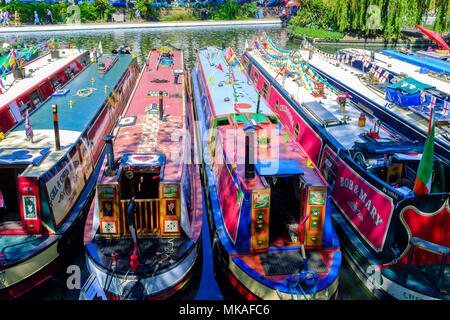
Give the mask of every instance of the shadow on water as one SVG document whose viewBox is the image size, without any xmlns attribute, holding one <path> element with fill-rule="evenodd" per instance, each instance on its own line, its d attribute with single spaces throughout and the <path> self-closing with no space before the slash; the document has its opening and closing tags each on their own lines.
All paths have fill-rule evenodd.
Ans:
<svg viewBox="0 0 450 320">
<path fill-rule="evenodd" d="M 39 43 L 47 40 L 52 37 L 61 39 L 66 43 L 87 49 L 102 43 L 103 52 L 107 53 L 122 45 L 129 45 L 132 49 L 132 53 L 136 55 L 141 65 L 147 57 L 149 50 L 158 48 L 168 43 L 183 50 L 186 67 L 192 69 L 197 57 L 197 50 L 208 45 L 221 47 L 223 39 L 240 57 L 244 50 L 246 42 L 250 44 L 261 29 L 259 26 L 244 26 L 242 27 L 206 27 L 150 29 L 72 31 L 7 34 L 0 36 L 0 42 L 18 41 L 17 37 L 28 43 L 32 41 Z M 215 273 L 212 253 L 209 228 L 205 211 L 203 215 L 202 246 L 203 254 L 195 267 L 192 277 L 183 290 L 169 299 L 178 300 L 230 300 L 240 299 L 224 274 L 219 271 Z M 21 297 L 20 300 L 78 300 L 80 290 L 76 288 L 71 290 L 66 286 L 71 274 L 66 271 L 69 265 L 78 266 L 81 274 L 81 287 L 87 279 L 83 248 L 80 246 L 74 249 L 73 259 L 64 264 L 48 281 Z M 338 300 L 364 300 L 371 299 L 348 265 L 344 263 L 341 271 Z M 275 44 L 284 49 L 296 49 L 301 45 L 299 41 L 289 41 L 285 31 L 277 25 L 273 26 L 264 26 L 264 30 Z M 326 48 L 328 52 L 333 52 L 339 49 L 332 45 Z"/>
</svg>

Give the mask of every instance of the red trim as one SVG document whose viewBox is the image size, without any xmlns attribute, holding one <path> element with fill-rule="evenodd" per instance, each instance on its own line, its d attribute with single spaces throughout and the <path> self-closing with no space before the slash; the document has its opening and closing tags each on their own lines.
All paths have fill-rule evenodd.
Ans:
<svg viewBox="0 0 450 320">
<path fill-rule="evenodd" d="M 240 294 L 244 296 L 247 300 L 260 300 L 259 298 L 254 295 L 244 286 L 234 277 L 230 271 L 228 271 L 228 277 L 232 285 L 237 289 Z"/>
</svg>

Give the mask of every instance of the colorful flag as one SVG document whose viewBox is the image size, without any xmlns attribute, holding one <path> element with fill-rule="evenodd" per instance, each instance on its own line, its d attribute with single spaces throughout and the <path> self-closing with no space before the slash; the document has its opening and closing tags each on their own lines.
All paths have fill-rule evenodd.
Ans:
<svg viewBox="0 0 450 320">
<path fill-rule="evenodd" d="M 28 139 L 32 140 L 33 136 L 34 136 L 32 128 L 29 117 L 28 111 L 28 109 L 26 113 L 25 126 L 26 135 L 27 139 Z"/>
<path fill-rule="evenodd" d="M 287 143 L 289 138 L 289 133 L 290 132 L 286 131 L 285 139 L 285 143 Z"/>
<path fill-rule="evenodd" d="M 221 65 L 221 63 L 219 63 L 217 67 L 217 68 L 223 72 L 224 71 Z"/>
<path fill-rule="evenodd" d="M 389 74 L 386 70 L 381 77 L 380 80 L 381 83 L 384 83 L 386 81 Z"/>
<path fill-rule="evenodd" d="M 433 168 L 434 144 L 435 124 L 434 105 L 430 111 L 430 118 L 428 134 L 427 139 L 425 143 L 424 148 L 417 172 L 414 187 L 414 193 L 418 195 L 424 195 L 430 193 L 431 189 L 431 185 Z"/>
<path fill-rule="evenodd" d="M 434 107 L 436 103 L 436 97 L 434 96 L 431 97 L 430 106 L 429 104 L 430 108 L 430 109 L 434 109 Z"/>
<path fill-rule="evenodd" d="M 6 208 L 6 206 L 2 193 L 1 189 L 0 191 L 0 208 Z"/>
<path fill-rule="evenodd" d="M 444 103 L 443 112 L 444 110 L 443 114 L 445 117 L 448 111 L 449 111 L 450 103 L 449 101 L 445 101 Z"/>
<path fill-rule="evenodd" d="M 424 103 L 426 100 L 425 93 L 424 91 L 420 91 L 420 103 Z"/>
<path fill-rule="evenodd" d="M 213 76 L 211 76 L 209 80 L 213 85 Z"/>
</svg>

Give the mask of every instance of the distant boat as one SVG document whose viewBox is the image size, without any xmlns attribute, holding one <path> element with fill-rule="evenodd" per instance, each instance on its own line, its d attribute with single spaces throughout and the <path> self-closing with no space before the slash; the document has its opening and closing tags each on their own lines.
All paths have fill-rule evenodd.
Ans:
<svg viewBox="0 0 450 320">
<path fill-rule="evenodd" d="M 271 111 L 266 103 L 248 83 L 243 68 L 230 48 L 222 50 L 215 47 L 207 47 L 198 51 L 196 64 L 192 71 L 192 81 L 196 111 L 202 139 L 202 167 L 207 186 L 206 193 L 211 203 L 210 225 L 214 235 L 213 252 L 217 270 L 227 278 L 237 294 L 249 300 L 260 299 L 277 300 L 332 299 L 336 298 L 339 273 L 341 264 L 341 253 L 338 239 L 331 223 L 331 208 L 328 185 L 318 170 L 284 125 L 279 122 L 275 113 Z"/>
<path fill-rule="evenodd" d="M 72 48 L 60 48 L 52 50 L 44 46 L 36 46 L 26 50 L 18 51 L 5 58 L 0 64 L 0 68 L 4 66 L 0 71 L 0 132 L 5 133 L 23 120 L 27 111 L 30 113 L 45 101 L 57 90 L 75 76 L 88 65 L 91 63 L 89 52 L 84 50 Z"/>
<path fill-rule="evenodd" d="M 203 205 L 199 167 L 193 162 L 197 154 L 193 113 L 190 97 L 187 93 L 189 79 L 184 67 L 182 50 L 163 47 L 150 52 L 133 93 L 110 139 L 106 160 L 102 164 L 96 187 L 96 195 L 89 212 L 84 233 L 85 252 L 89 278 L 82 290 L 81 299 L 91 300 L 100 298 L 113 300 L 146 299 L 165 299 L 183 289 L 191 277 L 201 251 L 201 237 Z M 163 65 L 155 65 L 162 59 L 168 62 Z"/>
<path fill-rule="evenodd" d="M 14 127 L 0 141 L 0 175 L 2 179 L 0 189 L 0 299 L 14 299 L 46 281 L 60 267 L 73 258 L 73 249 L 75 245 L 80 244 L 83 227 L 94 192 L 94 186 L 103 160 L 105 143 L 101 137 L 110 134 L 130 95 L 138 74 L 138 67 L 136 58 L 130 55 L 119 55 L 116 64 L 106 73 L 100 74 L 94 63 L 86 67 L 64 87 L 66 94 L 51 96 L 36 109 L 26 115 L 26 121 Z M 61 58 L 61 67 L 68 62 Z M 89 57 L 83 53 L 76 58 Z M 78 65 L 72 61 L 71 66 Z"/>
<path fill-rule="evenodd" d="M 320 169 L 330 187 L 330 195 L 333 202 L 332 218 L 341 243 L 345 259 L 371 293 L 379 298 L 412 299 L 449 299 L 449 272 L 445 270 L 447 256 L 450 252 L 450 219 L 448 219 L 449 191 L 448 177 L 450 172 L 449 160 L 435 154 L 431 160 L 433 171 L 433 180 L 428 194 L 416 195 L 413 190 L 418 168 L 424 147 L 376 118 L 368 108 L 331 86 L 323 72 L 319 72 L 308 61 L 317 61 L 318 53 L 311 50 L 281 50 L 262 31 L 243 55 L 243 64 L 249 79 L 311 159 Z M 332 59 L 331 55 L 323 54 L 323 60 Z"/>
</svg>

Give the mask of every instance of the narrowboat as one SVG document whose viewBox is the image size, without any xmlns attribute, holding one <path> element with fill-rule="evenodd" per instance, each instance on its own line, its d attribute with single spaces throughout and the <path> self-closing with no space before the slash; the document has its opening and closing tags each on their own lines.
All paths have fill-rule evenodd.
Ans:
<svg viewBox="0 0 450 320">
<path fill-rule="evenodd" d="M 367 288 L 378 298 L 411 299 L 449 299 L 450 269 L 445 267 L 450 245 L 449 192 L 448 178 L 450 169 L 448 160 L 435 154 L 431 159 L 433 169 L 431 191 L 424 195 L 416 195 L 413 190 L 419 164 L 423 154 L 423 145 L 401 134 L 360 106 L 353 103 L 347 95 L 343 95 L 327 83 L 320 73 L 316 72 L 298 52 L 278 49 L 264 33 L 260 32 L 243 57 L 243 64 L 250 79 L 256 88 L 317 166 L 330 185 L 330 194 L 333 204 L 332 219 L 340 240 L 344 257 Z"/>
<path fill-rule="evenodd" d="M 197 144 L 195 138 L 193 111 L 191 106 L 190 97 L 186 92 L 189 85 L 183 61 L 183 52 L 171 46 L 164 46 L 159 49 L 150 51 L 131 98 L 112 135 L 108 137 L 107 157 L 102 163 L 99 176 L 96 182 L 96 195 L 90 209 L 84 233 L 86 263 L 89 276 L 80 296 L 82 300 L 102 299 L 115 300 L 152 300 L 169 298 L 186 287 L 195 269 L 201 249 L 201 235 L 203 206 L 200 173 L 195 161 Z"/>
<path fill-rule="evenodd" d="M 11 129 L 0 141 L 0 173 L 1 179 L 0 190 L 0 299 L 12 299 L 22 295 L 43 282 L 70 259 L 72 250 L 77 245 L 82 246 L 82 233 L 91 200 L 94 194 L 94 187 L 104 155 L 105 142 L 102 137 L 110 134 L 131 92 L 139 72 L 136 57 L 129 55 L 119 55 L 116 64 L 106 73 L 99 73 L 95 64 L 91 64 L 65 85 L 65 93 L 51 96 L 38 108 L 26 115 L 25 121 Z"/>
<path fill-rule="evenodd" d="M 422 74 L 417 69 L 419 68 L 399 61 L 386 59 L 382 54 L 359 50 L 346 50 L 334 55 L 329 55 L 307 44 L 307 50 L 299 50 L 313 71 L 330 85 L 340 92 L 349 94 L 353 102 L 363 109 L 410 139 L 424 143 L 428 132 L 428 121 L 430 117 L 430 104 L 434 105 L 436 123 L 435 134 L 435 152 L 448 160 L 450 159 L 450 138 L 448 130 L 449 116 L 448 112 L 450 101 L 448 84 L 445 79 Z M 310 57 L 308 52 L 312 52 Z"/>
<path fill-rule="evenodd" d="M 212 248 L 218 274 L 222 275 L 236 297 L 252 300 L 307 300 L 336 298 L 341 261 L 341 254 L 339 242 L 331 223 L 331 210 L 328 184 L 300 146 L 290 135 L 264 101 L 250 85 L 241 65 L 231 49 L 219 49 L 215 47 L 206 47 L 198 51 L 196 64 L 192 71 L 192 82 L 196 112 L 202 139 L 202 170 L 204 175 L 205 191 L 211 204 L 209 222 L 213 233 Z"/>
<path fill-rule="evenodd" d="M 49 99 L 53 93 L 60 89 L 71 79 L 92 62 L 88 51 L 72 47 L 65 47 L 61 45 L 50 47 L 45 43 L 39 46 L 32 47 L 26 52 L 22 51 L 17 53 L 13 52 L 9 58 L 3 61 L 4 70 L 0 72 L 0 132 L 5 133 L 18 124 L 24 119 L 27 112 L 30 113 L 45 101 Z M 40 53 L 34 60 L 24 61 L 28 55 L 32 56 Z"/>
</svg>

